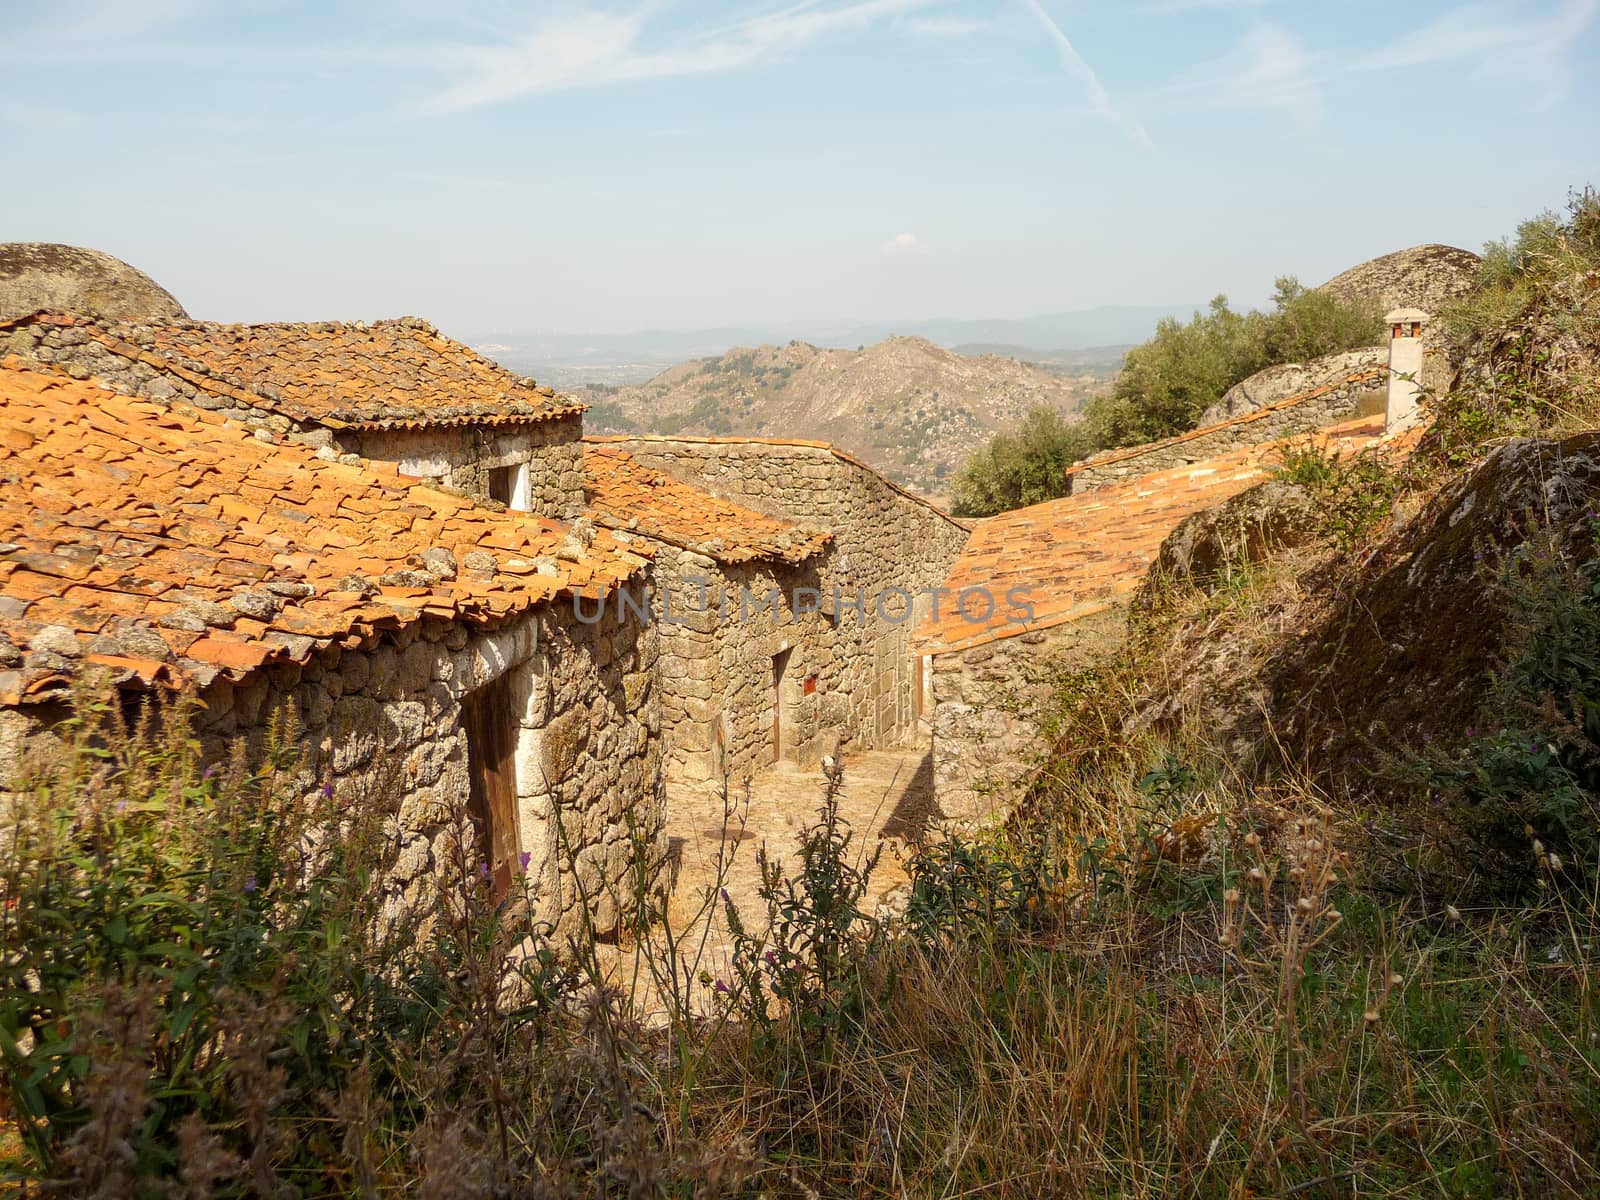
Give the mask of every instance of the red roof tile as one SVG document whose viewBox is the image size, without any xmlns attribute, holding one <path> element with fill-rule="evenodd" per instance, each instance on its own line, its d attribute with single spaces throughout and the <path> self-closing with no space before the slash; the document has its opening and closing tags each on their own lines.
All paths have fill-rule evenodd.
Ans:
<svg viewBox="0 0 1600 1200">
<path fill-rule="evenodd" d="M 466 422 L 496 424 L 536 421 L 580 414 L 586 407 L 505 369 L 415 317 L 362 323 L 336 322 L 236 325 L 188 321 L 100 322 L 70 314 L 35 314 L 3 324 L 48 324 L 76 328 L 116 354 L 181 379 L 202 391 L 299 420 L 339 427 L 407 428 Z"/>
<path fill-rule="evenodd" d="M 602 531 L 581 555 L 574 552 L 566 526 L 527 514 L 490 510 L 400 476 L 391 465 L 328 462 L 296 442 L 268 443 L 211 414 L 184 413 L 11 360 L 0 361 L 0 413 L 9 436 L 0 443 L 0 633 L 30 657 L 21 670 L 0 672 L 0 702 L 36 697 L 88 656 L 119 660 L 102 664 L 147 681 L 174 682 L 179 674 L 240 676 L 266 661 L 306 658 L 316 647 L 411 623 L 425 614 L 488 624 L 582 588 L 608 591 L 642 570 L 649 556 Z M 454 554 L 458 575 L 427 571 L 422 552 L 442 548 Z M 498 560 L 495 574 L 470 570 L 466 556 L 484 550 Z M 49 651 L 67 635 L 78 642 L 78 654 Z M 175 669 L 148 665 L 178 655 Z"/>
<path fill-rule="evenodd" d="M 792 522 L 774 518 L 722 499 L 642 464 L 618 447 L 591 442 L 585 446 L 585 494 L 598 522 L 609 528 L 634 532 L 707 555 L 727 565 L 761 559 L 799 563 L 820 552 L 831 540 L 831 534 L 806 531 Z"/>
<path fill-rule="evenodd" d="M 915 632 L 913 647 L 920 654 L 947 653 L 1084 618 L 1121 602 L 1139 587 L 1167 535 L 1186 517 L 1219 503 L 1266 479 L 1282 448 L 1308 440 L 1302 435 L 1237 450 L 1219 457 L 1005 513 L 980 521 L 943 585 L 957 594 L 966 589 L 986 589 L 993 600 L 991 613 L 975 597 L 966 607 L 979 619 L 967 620 L 952 597 L 943 599 L 937 619 L 930 617 Z M 1382 415 L 1344 422 L 1314 434 L 1318 444 L 1339 454 L 1352 454 L 1372 444 L 1384 433 Z M 1033 609 L 1032 620 L 1024 619 L 1006 597 L 1014 587 Z"/>
</svg>

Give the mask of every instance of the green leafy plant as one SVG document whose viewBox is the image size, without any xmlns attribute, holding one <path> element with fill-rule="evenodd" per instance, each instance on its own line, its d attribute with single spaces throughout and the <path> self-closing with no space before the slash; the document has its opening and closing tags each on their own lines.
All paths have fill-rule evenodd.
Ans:
<svg viewBox="0 0 1600 1200">
<path fill-rule="evenodd" d="M 802 830 L 799 845 L 799 871 L 788 877 L 763 849 L 757 855 L 762 878 L 757 892 L 764 904 L 767 928 L 759 934 L 747 927 L 734 903 L 726 903 L 726 916 L 733 939 L 733 973 L 735 981 L 730 1001 L 759 1027 L 770 1030 L 775 1019 L 774 1000 L 790 1020 L 825 1044 L 847 1033 L 860 1016 L 864 993 L 858 948 L 879 936 L 878 922 L 863 906 L 882 851 L 881 844 L 859 862 L 852 859 L 853 832 L 838 812 L 842 774 L 836 771 L 827 781 L 817 821 Z"/>
<path fill-rule="evenodd" d="M 1348 550 L 1359 544 L 1389 516 L 1405 482 L 1402 472 L 1375 450 L 1342 457 L 1336 451 L 1322 449 L 1310 441 L 1285 447 L 1273 477 L 1306 488 L 1313 496 L 1323 530 L 1332 535 L 1341 549 Z"/>
<path fill-rule="evenodd" d="M 1417 754 L 1390 759 L 1399 779 L 1425 791 L 1431 808 L 1442 804 L 1456 839 L 1447 842 L 1478 877 L 1479 886 L 1524 895 L 1543 877 L 1531 868 L 1542 868 L 1576 885 L 1600 867 L 1600 520 L 1584 516 L 1566 531 L 1533 521 L 1533 533 L 1512 552 L 1487 556 L 1484 566 L 1496 604 L 1508 616 L 1507 641 L 1474 722 L 1455 745 L 1425 747 Z"/>
</svg>

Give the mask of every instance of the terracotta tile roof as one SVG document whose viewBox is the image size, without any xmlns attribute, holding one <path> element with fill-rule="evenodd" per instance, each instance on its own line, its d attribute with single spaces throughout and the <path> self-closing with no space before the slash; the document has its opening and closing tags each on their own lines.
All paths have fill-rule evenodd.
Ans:
<svg viewBox="0 0 1600 1200">
<path fill-rule="evenodd" d="M 890 479 L 875 467 L 828 442 L 811 440 L 754 437 L 625 434 L 621 435 L 584 435 L 585 443 L 595 445 L 639 443 L 661 444 L 680 443 L 699 445 L 792 447 L 825 451 L 833 457 L 871 474 L 892 490 L 930 510 L 957 527 L 968 528 L 969 522 L 953 517 L 924 497 Z"/>
<path fill-rule="evenodd" d="M 586 407 L 505 369 L 419 319 L 405 318 L 364 323 L 334 322 L 237 325 L 176 320 L 104 323 L 69 314 L 35 314 L 12 321 L 80 327 L 83 333 L 119 355 L 177 377 L 206 392 L 289 417 L 333 427 L 406 428 L 466 422 L 496 424 L 539 421 L 582 413 Z"/>
<path fill-rule="evenodd" d="M 950 652 L 1081 619 L 1117 604 L 1138 589 L 1167 535 L 1185 518 L 1221 502 L 1264 480 L 1278 461 L 1281 448 L 1308 440 L 1305 435 L 1244 448 L 1206 461 L 1150 474 L 1130 481 L 1008 512 L 980 521 L 943 585 L 949 589 L 986 588 L 995 603 L 990 614 L 975 596 L 967 608 L 978 619 L 968 620 L 959 613 L 954 596 L 942 599 L 938 619 L 931 617 L 917 629 L 912 646 L 921 655 Z M 1347 456 L 1375 443 L 1383 434 L 1383 415 L 1351 420 L 1316 432 L 1314 441 L 1324 449 Z M 1012 588 L 1024 589 L 1034 612 L 1031 620 L 1022 619 L 1006 597 Z M 1400 438 L 1397 448 L 1412 446 L 1416 438 Z"/>
<path fill-rule="evenodd" d="M 1068 469 L 1066 475 L 1073 476 L 1088 468 L 1099 468 L 1200 439 L 1222 430 L 1251 424 L 1287 409 L 1293 408 L 1352 385 L 1368 382 L 1375 384 L 1388 380 L 1388 370 L 1383 367 L 1369 367 L 1323 385 L 1224 420 L 1155 442 L 1102 452 Z"/>
<path fill-rule="evenodd" d="M 601 531 L 585 549 L 569 527 L 521 513 L 494 511 L 407 479 L 386 464 L 348 465 L 325 459 L 299 444 L 269 442 L 217 417 L 118 394 L 10 359 L 0 362 L 0 702 L 12 704 L 49 694 L 86 661 L 149 684 L 242 675 L 268 661 L 304 661 L 314 650 L 434 616 L 490 625 L 579 589 L 591 596 L 641 572 L 649 557 Z"/>
<path fill-rule="evenodd" d="M 710 556 L 725 565 L 760 560 L 800 563 L 820 552 L 831 540 L 831 533 L 808 531 L 791 522 L 765 515 L 713 495 L 644 465 L 616 446 L 585 444 L 585 494 L 597 522 L 609 528 L 634 532 Z"/>
</svg>

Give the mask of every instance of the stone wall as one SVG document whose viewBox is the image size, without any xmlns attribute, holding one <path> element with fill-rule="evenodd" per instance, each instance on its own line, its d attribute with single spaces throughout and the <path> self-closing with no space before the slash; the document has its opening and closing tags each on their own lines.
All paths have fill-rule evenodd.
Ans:
<svg viewBox="0 0 1600 1200">
<path fill-rule="evenodd" d="M 1027 790 L 1050 748 L 1041 733 L 1042 708 L 1060 671 L 1104 651 L 1124 635 L 1122 611 L 1111 610 L 1096 616 L 934 657 L 932 666 L 933 714 L 933 770 L 935 795 L 945 820 L 969 827 L 1002 822 Z"/>
<path fill-rule="evenodd" d="M 386 903 L 391 908 L 429 904 L 467 818 L 473 755 L 464 725 L 463 702 L 490 684 L 509 678 L 507 721 L 515 724 L 516 836 L 541 906 L 538 913 L 563 935 L 579 931 L 585 898 L 597 933 L 613 932 L 635 898 L 634 847 L 636 837 L 656 871 L 665 862 L 664 797 L 660 784 L 661 707 L 654 685 L 657 641 L 654 626 L 607 617 L 588 624 L 563 603 L 488 631 L 432 619 L 373 637 L 360 647 L 325 649 L 301 665 L 275 665 L 234 684 L 219 678 L 202 689 L 197 731 L 205 758 L 221 763 L 236 753 L 259 763 L 275 727 L 292 716 L 301 753 L 287 785 L 306 797 L 328 786 L 347 805 L 382 805 L 387 814 Z M 9 784 L 26 746 L 49 739 L 48 726 L 68 715 L 64 704 L 0 711 L 0 785 Z M 487 852 L 480 842 L 471 847 L 468 861 L 481 861 Z M 629 594 L 644 604 L 644 584 L 634 583 Z"/>
<path fill-rule="evenodd" d="M 396 847 L 388 883 L 396 902 L 415 902 L 450 853 L 449 840 L 470 795 L 471 754 L 463 721 L 463 701 L 492 683 L 509 676 L 507 721 L 514 721 L 518 843 L 529 856 L 528 874 L 546 905 L 539 914 L 569 933 L 582 921 L 576 901 L 586 895 L 597 932 L 612 931 L 633 892 L 630 870 L 633 827 L 662 862 L 663 798 L 658 785 L 660 709 L 650 681 L 656 667 L 656 640 L 651 627 L 615 620 L 614 612 L 590 625 L 579 620 L 567 601 L 491 631 L 470 631 L 461 623 L 430 620 L 383 635 L 359 649 L 328 649 L 301 667 L 277 667 L 236 686 L 218 681 L 205 691 L 200 730 L 208 755 L 222 757 L 243 737 L 250 753 L 259 755 L 275 712 L 293 707 L 304 752 L 295 785 L 307 792 L 329 785 L 355 802 L 397 804 L 391 831 Z M 634 584 L 630 594 L 643 598 L 643 584 Z"/>
<path fill-rule="evenodd" d="M 1104 452 L 1087 459 L 1069 472 L 1069 495 L 1135 479 L 1151 473 L 1186 466 L 1244 448 L 1314 431 L 1355 415 L 1360 408 L 1381 411 L 1386 385 L 1386 370 L 1377 367 L 1360 378 L 1322 387 L 1296 403 L 1262 409 L 1208 428 L 1144 446 Z"/>
<path fill-rule="evenodd" d="M 806 767 L 830 751 L 852 722 L 851 689 L 859 680 L 832 619 L 822 612 L 816 566 L 773 563 L 720 564 L 707 556 L 664 543 L 656 543 L 652 616 L 658 628 L 664 769 L 672 779 L 740 781 L 779 760 Z"/>
<path fill-rule="evenodd" d="M 584 505 L 581 414 L 574 414 L 540 421 L 496 426 L 483 424 L 427 427 L 418 429 L 351 429 L 335 434 L 340 449 L 370 460 L 397 463 L 400 471 L 482 499 L 490 497 L 489 471 L 526 464 L 528 471 L 528 511 L 558 520 L 575 516 Z"/>
<path fill-rule="evenodd" d="M 767 576 L 750 566 L 726 573 L 730 582 L 758 594 L 775 585 L 791 600 L 789 584 L 817 589 L 822 614 L 795 614 L 787 603 L 783 635 L 759 624 L 747 626 L 749 686 L 763 658 L 768 670 L 784 636 L 793 640 L 785 679 L 803 681 L 814 675 L 815 736 L 797 715 L 795 755 L 809 759 L 838 735 L 849 734 L 859 749 L 899 745 L 918 728 L 909 636 L 968 537 L 968 528 L 849 457 L 822 445 L 683 438 L 632 437 L 612 440 L 644 464 L 765 513 L 832 533 L 834 541 L 803 571 Z M 718 653 L 738 662 L 737 639 L 725 639 Z M 675 567 L 657 564 L 663 580 Z"/>
</svg>

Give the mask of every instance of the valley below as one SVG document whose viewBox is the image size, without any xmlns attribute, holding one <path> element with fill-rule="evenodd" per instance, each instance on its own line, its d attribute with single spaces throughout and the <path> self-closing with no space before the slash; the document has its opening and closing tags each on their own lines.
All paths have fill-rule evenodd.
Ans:
<svg viewBox="0 0 1600 1200">
<path fill-rule="evenodd" d="M 1108 386 L 1120 363 L 1120 347 L 1051 356 L 1055 361 L 1040 365 L 995 353 L 961 354 L 919 337 L 895 337 L 855 350 L 822 348 L 803 342 L 743 348 L 673 366 L 641 384 L 622 386 L 588 385 L 574 393 L 590 405 L 585 428 L 594 433 L 644 433 L 755 437 L 828 441 L 857 456 L 901 484 L 940 500 L 959 464 L 998 433 L 1010 431 L 1032 407 L 1048 407 L 1064 414 L 1074 414 L 1088 397 Z"/>
</svg>

